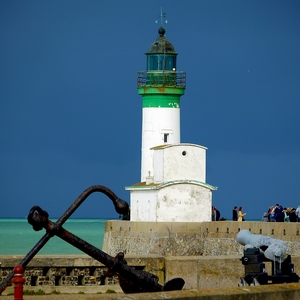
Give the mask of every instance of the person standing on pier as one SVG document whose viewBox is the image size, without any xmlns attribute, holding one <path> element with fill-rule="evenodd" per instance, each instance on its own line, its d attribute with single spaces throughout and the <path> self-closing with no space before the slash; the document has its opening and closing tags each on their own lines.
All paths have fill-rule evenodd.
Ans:
<svg viewBox="0 0 300 300">
<path fill-rule="evenodd" d="M 238 217 L 238 221 L 243 221 L 243 217 L 247 214 L 245 212 L 243 215 L 242 209 L 244 208 L 240 207 L 239 208 Z"/>
<path fill-rule="evenodd" d="M 297 217 L 297 221 L 300 222 L 300 205 L 299 205 L 296 210 L 295 212 Z"/>
<path fill-rule="evenodd" d="M 238 219 L 238 208 L 239 207 L 235 206 L 232 212 L 232 219 L 233 221 L 237 221 Z"/>
</svg>

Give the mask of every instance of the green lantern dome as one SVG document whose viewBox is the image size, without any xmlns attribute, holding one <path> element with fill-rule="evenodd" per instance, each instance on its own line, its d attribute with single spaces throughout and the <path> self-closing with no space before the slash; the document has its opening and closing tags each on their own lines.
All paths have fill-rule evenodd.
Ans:
<svg viewBox="0 0 300 300">
<path fill-rule="evenodd" d="M 155 41 L 153 42 L 148 51 L 146 54 L 146 55 L 151 54 L 164 54 L 169 53 L 177 55 L 175 54 L 177 54 L 172 44 L 166 39 L 164 35 L 165 33 L 165 29 L 162 27 L 160 27 L 158 31 L 159 35 L 159 38 Z"/>
<path fill-rule="evenodd" d="M 164 36 L 165 32 L 164 28 L 160 27 L 158 31 L 159 37 L 157 40 L 153 42 L 146 54 L 147 56 L 147 70 L 150 71 L 160 70 L 161 71 L 172 71 L 176 70 L 176 58 L 177 54 L 173 46 Z"/>
</svg>

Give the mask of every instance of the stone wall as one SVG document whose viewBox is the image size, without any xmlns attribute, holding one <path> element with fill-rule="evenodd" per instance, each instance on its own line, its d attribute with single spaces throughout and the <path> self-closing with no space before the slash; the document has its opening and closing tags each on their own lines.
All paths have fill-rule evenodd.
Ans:
<svg viewBox="0 0 300 300">
<path fill-rule="evenodd" d="M 70 255 L 66 256 L 54 255 L 36 255 L 26 267 L 23 276 L 25 279 L 24 289 L 35 290 L 41 289 L 49 292 L 62 290 L 66 292 L 66 287 L 72 288 L 74 292 L 74 288 L 80 291 L 93 290 L 92 293 L 100 292 L 104 292 L 109 289 L 121 292 L 118 282 L 117 276 L 107 277 L 105 275 L 107 267 L 98 261 L 86 255 Z M 157 276 L 160 282 L 164 283 L 164 275 L 165 263 L 163 257 L 150 255 L 146 257 L 140 256 L 130 257 L 126 257 L 126 261 L 133 269 L 144 270 Z M 2 282 L 13 270 L 16 265 L 18 265 L 23 258 L 22 256 L 0 256 L 0 282 Z M 3 295 L 8 293 L 12 289 L 6 289 Z"/>
<path fill-rule="evenodd" d="M 243 246 L 239 245 L 236 240 L 236 236 L 239 231 L 246 228 L 255 234 L 260 234 L 283 240 L 288 244 L 292 255 L 300 255 L 300 223 L 253 222 L 238 222 L 230 221 L 208 222 L 135 222 L 113 220 L 105 222 L 105 230 L 103 246 L 103 251 L 112 255 L 119 252 L 123 252 L 128 255 L 153 254 L 168 256 L 208 256 L 231 255 L 243 255 Z"/>
<path fill-rule="evenodd" d="M 132 256 L 128 255 L 125 258 L 129 266 L 139 270 L 144 270 L 157 276 L 161 285 L 174 278 L 179 277 L 185 280 L 184 290 L 194 289 L 198 288 L 203 289 L 233 288 L 238 286 L 241 281 L 240 277 L 244 277 L 244 267 L 240 260 L 241 256 L 232 255 L 218 256 L 196 256 L 164 257 L 156 255 L 140 255 Z M 46 292 L 59 291 L 63 293 L 76 293 L 80 292 L 91 293 L 104 293 L 108 288 L 117 292 L 122 292 L 117 277 L 108 278 L 104 276 L 107 269 L 103 264 L 85 255 L 59 256 L 47 256 L 37 255 L 26 267 L 24 276 L 26 280 L 24 289 L 33 290 L 41 289 Z M 4 280 L 5 278 L 22 259 L 23 257 L 0 256 L 0 281 Z M 300 276 L 300 256 L 292 256 L 292 261 L 296 273 Z M 266 263 L 266 272 L 271 276 L 271 262 Z M 8 287 L 2 294 L 5 295 L 12 292 L 12 287 Z"/>
</svg>

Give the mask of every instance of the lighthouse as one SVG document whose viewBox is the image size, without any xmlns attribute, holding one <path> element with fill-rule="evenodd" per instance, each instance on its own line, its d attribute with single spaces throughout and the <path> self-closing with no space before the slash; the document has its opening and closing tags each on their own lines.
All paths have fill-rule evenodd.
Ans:
<svg viewBox="0 0 300 300">
<path fill-rule="evenodd" d="M 176 144 L 180 143 L 180 97 L 184 94 L 185 88 L 185 72 L 177 72 L 176 65 L 177 54 L 173 46 L 165 37 L 165 29 L 161 27 L 158 31 L 159 37 L 150 47 L 146 54 L 147 58 L 146 71 L 138 73 L 138 92 L 142 97 L 142 139 L 141 162 L 141 182 L 149 178 L 153 177 L 153 152 L 152 147 L 165 144 Z"/>
<path fill-rule="evenodd" d="M 137 86 L 138 92 L 142 100 L 141 181 L 125 188 L 130 191 L 130 220 L 146 222 L 198 222 L 211 221 L 212 191 L 217 188 L 206 183 L 206 147 L 190 143 L 180 143 L 180 101 L 186 87 L 186 73 L 177 70 L 177 54 L 173 46 L 165 37 L 165 29 L 160 27 L 158 31 L 158 37 L 150 46 L 146 54 L 146 70 L 137 73 Z"/>
</svg>

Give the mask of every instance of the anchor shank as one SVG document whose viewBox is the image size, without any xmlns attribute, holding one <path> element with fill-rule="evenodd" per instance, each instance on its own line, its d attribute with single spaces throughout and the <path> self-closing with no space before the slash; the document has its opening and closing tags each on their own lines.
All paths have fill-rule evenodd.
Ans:
<svg viewBox="0 0 300 300">
<path fill-rule="evenodd" d="M 143 272 L 141 272 L 130 267 L 121 260 L 119 260 L 109 255 L 85 241 L 68 231 L 61 227 L 53 233 L 53 228 L 57 226 L 49 220 L 48 221 L 44 229 L 51 231 L 53 235 L 54 234 L 73 246 L 77 248 L 92 257 L 106 266 L 110 269 L 113 269 L 115 273 L 118 273 L 121 277 L 125 277 L 129 278 L 133 281 L 142 286 L 152 291 L 163 291 L 163 286 L 154 281 L 152 278 Z"/>
<path fill-rule="evenodd" d="M 152 291 L 163 291 L 163 286 L 158 283 L 154 281 L 143 273 L 142 272 L 138 272 L 134 269 L 125 264 L 122 260 L 119 260 L 111 256 L 97 248 L 68 231 L 61 227 L 55 234 L 63 240 L 80 250 L 97 260 L 106 266 L 110 269 L 113 268 L 115 272 L 119 274 L 120 276 L 129 278 L 133 281 L 137 282 L 138 285 L 144 286 L 149 289 L 150 285 Z M 53 224 L 51 221 L 48 222 Z"/>
</svg>

